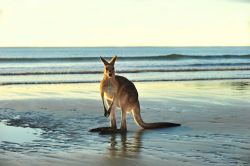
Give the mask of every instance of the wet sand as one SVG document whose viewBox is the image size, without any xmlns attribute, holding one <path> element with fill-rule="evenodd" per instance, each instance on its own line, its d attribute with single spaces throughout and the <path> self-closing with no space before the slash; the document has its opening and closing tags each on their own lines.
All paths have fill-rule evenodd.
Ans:
<svg viewBox="0 0 250 166">
<path fill-rule="evenodd" d="M 35 85 L 16 85 L 0 87 L 0 165 L 6 166 L 25 165 L 111 165 L 215 165 L 250 165 L 250 127 L 249 123 L 250 115 L 250 80 L 225 80 L 223 81 L 207 81 L 136 83 L 139 94 L 143 119 L 147 122 L 163 121 L 181 123 L 181 127 L 168 129 L 148 130 L 141 130 L 135 124 L 130 114 L 127 115 L 128 130 L 127 134 L 115 134 L 103 135 L 87 132 L 91 128 L 110 125 L 108 119 L 103 116 L 98 84 Z M 119 110 L 117 110 L 118 123 L 120 116 Z"/>
</svg>

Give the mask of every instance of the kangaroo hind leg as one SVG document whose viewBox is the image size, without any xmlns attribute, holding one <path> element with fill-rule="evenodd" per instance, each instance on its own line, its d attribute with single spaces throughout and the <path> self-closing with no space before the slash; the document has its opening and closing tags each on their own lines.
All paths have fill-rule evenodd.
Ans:
<svg viewBox="0 0 250 166">
<path fill-rule="evenodd" d="M 116 109 L 114 105 L 112 105 L 110 115 L 110 125 L 112 129 L 117 129 L 116 120 L 115 109 Z M 110 108 L 112 102 L 111 101 L 107 101 L 107 102 Z"/>
<path fill-rule="evenodd" d="M 124 107 L 126 108 L 122 108 L 121 115 L 121 124 L 120 128 L 122 131 L 126 131 L 127 130 L 126 121 L 126 109 L 128 108 Z"/>
</svg>

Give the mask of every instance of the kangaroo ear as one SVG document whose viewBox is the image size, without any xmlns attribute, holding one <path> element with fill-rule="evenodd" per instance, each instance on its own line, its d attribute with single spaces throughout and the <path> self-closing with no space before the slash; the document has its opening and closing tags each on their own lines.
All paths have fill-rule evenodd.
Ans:
<svg viewBox="0 0 250 166">
<path fill-rule="evenodd" d="M 105 59 L 100 56 L 101 61 L 105 64 L 103 65 L 108 65 L 109 64 Z"/>
<path fill-rule="evenodd" d="M 117 58 L 117 56 L 115 56 L 108 62 L 112 65 L 114 65 Z"/>
</svg>

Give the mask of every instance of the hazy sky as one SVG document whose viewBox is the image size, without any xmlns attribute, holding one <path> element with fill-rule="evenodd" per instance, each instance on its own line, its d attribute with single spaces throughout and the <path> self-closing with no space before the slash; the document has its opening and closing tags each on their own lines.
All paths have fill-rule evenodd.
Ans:
<svg viewBox="0 0 250 166">
<path fill-rule="evenodd" d="M 246 45 L 250 46 L 250 0 L 0 0 L 0 46 L 212 46 L 231 46 Z"/>
</svg>

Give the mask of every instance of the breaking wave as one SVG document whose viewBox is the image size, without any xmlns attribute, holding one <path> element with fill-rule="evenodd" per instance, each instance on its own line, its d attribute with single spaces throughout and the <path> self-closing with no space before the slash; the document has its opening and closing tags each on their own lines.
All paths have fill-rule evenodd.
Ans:
<svg viewBox="0 0 250 166">
<path fill-rule="evenodd" d="M 232 67 L 226 67 L 220 68 L 222 67 L 208 68 L 198 68 L 200 67 L 192 68 L 176 68 L 158 69 L 144 69 L 126 70 L 117 70 L 116 72 L 120 74 L 127 73 L 146 73 L 153 72 L 151 73 L 158 72 L 187 72 L 206 71 L 233 71 L 250 70 L 250 65 L 249 67 L 245 66 L 245 67 L 234 66 Z M 99 70 L 93 71 L 94 70 L 86 71 L 86 70 L 84 71 L 43 71 L 39 71 L 31 72 L 33 71 L 25 72 L 14 72 L 4 73 L 0 73 L 0 76 L 8 76 L 35 75 L 65 75 L 84 74 L 101 74 L 104 72 Z"/>
<path fill-rule="evenodd" d="M 168 55 L 148 56 L 120 56 L 119 59 L 121 61 L 125 61 L 144 60 L 175 60 L 194 59 L 202 59 L 206 60 L 213 59 L 250 59 L 250 54 L 242 55 L 192 55 L 172 54 L 168 54 Z M 86 57 L 82 56 L 84 57 L 42 57 L 38 58 L 34 57 L 30 58 L 24 57 L 17 57 L 9 58 L 0 57 L 0 63 L 3 62 L 58 62 L 70 62 L 89 61 L 99 61 L 99 57 Z M 107 58 L 112 58 L 110 57 L 104 57 Z"/>
</svg>

